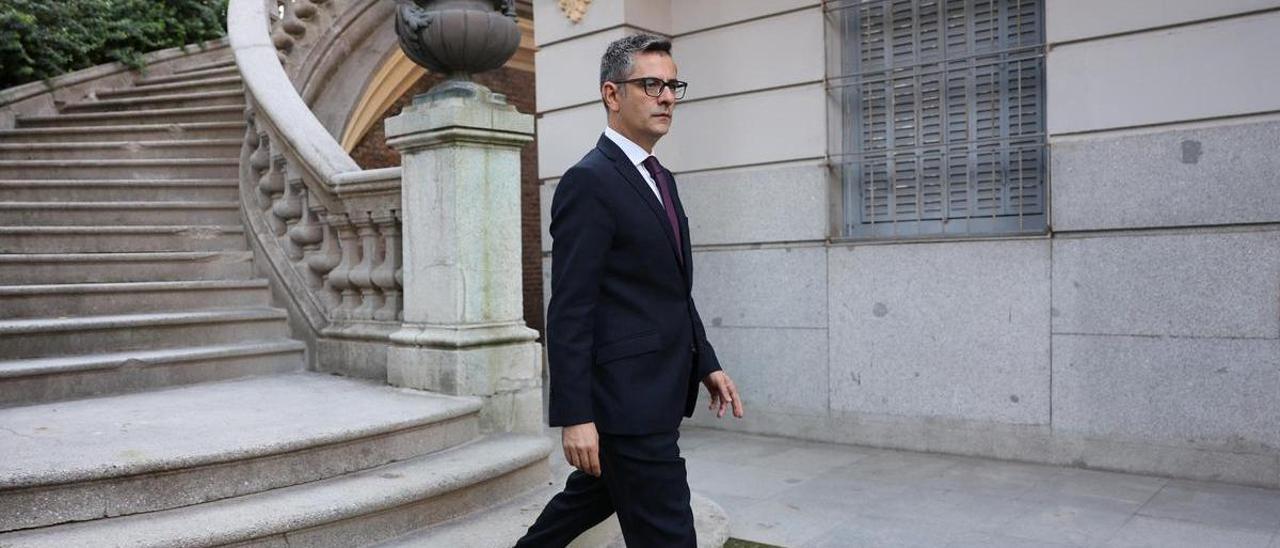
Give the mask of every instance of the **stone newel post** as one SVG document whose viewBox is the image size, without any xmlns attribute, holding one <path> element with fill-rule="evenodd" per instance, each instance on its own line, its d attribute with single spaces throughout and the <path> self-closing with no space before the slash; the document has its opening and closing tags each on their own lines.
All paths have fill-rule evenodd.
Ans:
<svg viewBox="0 0 1280 548">
<path fill-rule="evenodd" d="M 402 154 L 403 299 L 403 327 L 391 337 L 395 344 L 388 353 L 387 370 L 389 384 L 452 394 L 483 398 L 482 427 L 489 430 L 534 432 L 541 429 L 541 351 L 536 332 L 524 325 L 522 301 L 520 147 L 533 140 L 533 116 L 517 112 L 504 97 L 468 80 L 466 67 L 450 66 L 451 79 L 418 97 L 399 115 L 386 121 L 387 142 Z M 449 22 L 448 14 L 426 13 L 425 17 L 437 16 L 431 27 Z"/>
</svg>

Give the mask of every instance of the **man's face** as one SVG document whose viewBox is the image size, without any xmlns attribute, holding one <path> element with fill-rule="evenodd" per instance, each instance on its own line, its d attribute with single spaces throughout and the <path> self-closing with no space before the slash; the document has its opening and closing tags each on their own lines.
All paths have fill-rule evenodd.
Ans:
<svg viewBox="0 0 1280 548">
<path fill-rule="evenodd" d="M 650 147 L 669 131 L 676 102 L 673 90 L 664 86 L 659 97 L 652 97 L 646 94 L 644 87 L 641 83 L 618 84 L 612 93 L 606 88 L 606 102 L 615 114 L 621 132 L 641 145 Z M 674 80 L 677 76 L 677 67 L 670 55 L 658 51 L 636 54 L 631 72 L 624 80 L 652 77 L 664 81 Z M 610 102 L 610 96 L 616 100 Z"/>
</svg>

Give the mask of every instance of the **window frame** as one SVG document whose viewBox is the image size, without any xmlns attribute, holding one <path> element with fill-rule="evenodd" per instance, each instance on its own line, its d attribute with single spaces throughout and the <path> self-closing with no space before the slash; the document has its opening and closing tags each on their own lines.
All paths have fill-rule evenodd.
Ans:
<svg viewBox="0 0 1280 548">
<path fill-rule="evenodd" d="M 943 0 L 832 0 L 824 3 L 828 28 L 829 162 L 834 175 L 832 232 L 837 240 L 890 240 L 1043 235 L 1049 233 L 1051 160 L 1046 131 L 1045 0 L 1030 0 L 1036 17 L 1032 24 L 1032 44 L 1009 44 L 1010 4 L 1021 8 L 1017 0 L 994 0 L 1000 15 L 993 20 L 998 31 L 994 49 L 980 50 L 975 45 L 974 7 L 984 0 L 962 0 L 965 25 L 964 55 L 946 54 L 948 16 L 958 2 Z M 909 4 L 913 23 L 912 54 L 921 51 L 920 26 L 915 24 L 923 6 L 936 9 L 937 29 L 934 39 L 943 53 L 935 58 L 912 58 L 912 62 L 895 66 L 893 30 L 881 31 L 882 66 L 863 71 L 860 52 L 862 10 L 879 6 L 884 15 L 881 27 L 894 27 L 893 10 Z M 896 113 L 893 99 L 884 98 L 882 118 L 884 147 L 856 151 L 864 133 L 863 85 L 877 81 L 892 91 L 901 78 L 912 79 L 917 140 L 912 146 L 894 146 L 890 141 Z M 951 107 L 949 73 L 967 69 L 965 117 L 966 131 L 972 137 L 984 113 L 1000 137 L 949 141 L 947 114 L 942 114 L 937 128 L 942 142 L 924 143 L 920 123 L 922 76 L 935 75 L 940 113 Z M 1008 108 L 1014 81 L 1023 86 L 1023 64 L 1031 62 L 1038 91 L 1033 133 L 1008 134 L 1012 118 L 1023 131 L 1025 95 L 1018 95 L 1018 114 Z M 882 163 L 890 192 L 883 204 L 874 199 L 869 205 L 888 212 L 889 219 L 862 219 L 868 205 L 864 198 L 863 170 L 871 174 Z M 898 162 L 911 163 L 914 175 L 904 196 L 914 192 L 914 211 L 905 218 L 897 218 L 898 206 L 910 201 L 894 202 L 899 190 L 889 175 L 898 171 Z M 966 158 L 963 194 L 966 213 L 956 215 L 951 208 L 955 178 L 946 162 L 962 148 Z M 984 111 L 977 103 L 979 80 L 974 66 L 993 66 L 988 86 L 1002 105 Z M 974 172 L 981 165 L 998 165 L 999 177 L 982 181 Z M 1038 164 L 1033 187 L 1021 185 L 1029 177 L 1021 162 L 1025 157 Z M 921 175 L 940 159 L 942 167 L 932 179 Z M 990 213 L 973 214 L 986 195 Z M 1019 42 L 1027 33 L 1020 25 L 1014 31 Z M 925 203 L 924 196 L 933 197 L 931 210 Z M 1031 213 L 1023 212 L 1030 196 Z"/>
</svg>

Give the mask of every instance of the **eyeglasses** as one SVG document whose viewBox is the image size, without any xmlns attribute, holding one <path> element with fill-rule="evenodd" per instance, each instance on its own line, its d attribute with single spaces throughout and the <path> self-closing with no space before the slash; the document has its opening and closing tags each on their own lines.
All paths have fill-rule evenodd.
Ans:
<svg viewBox="0 0 1280 548">
<path fill-rule="evenodd" d="M 662 81 L 661 79 L 653 77 L 646 77 L 620 81 L 612 81 L 616 84 L 638 83 L 644 88 L 646 94 L 651 97 L 660 97 L 664 88 L 670 88 L 675 98 L 680 100 L 684 97 L 688 83 L 678 80 Z"/>
</svg>

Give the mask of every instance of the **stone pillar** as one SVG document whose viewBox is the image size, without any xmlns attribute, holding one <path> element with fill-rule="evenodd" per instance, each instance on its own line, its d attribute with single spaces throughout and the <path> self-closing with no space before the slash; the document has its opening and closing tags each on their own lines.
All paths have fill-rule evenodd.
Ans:
<svg viewBox="0 0 1280 548">
<path fill-rule="evenodd" d="M 502 96 L 469 81 L 450 81 L 419 97 L 399 115 L 386 121 L 387 142 L 402 154 L 403 323 L 386 358 L 389 384 L 483 399 L 482 427 L 490 431 L 539 432 L 542 427 L 540 345 L 536 341 L 537 333 L 523 322 L 521 261 L 520 148 L 533 139 L 533 116 L 517 112 Z"/>
</svg>

